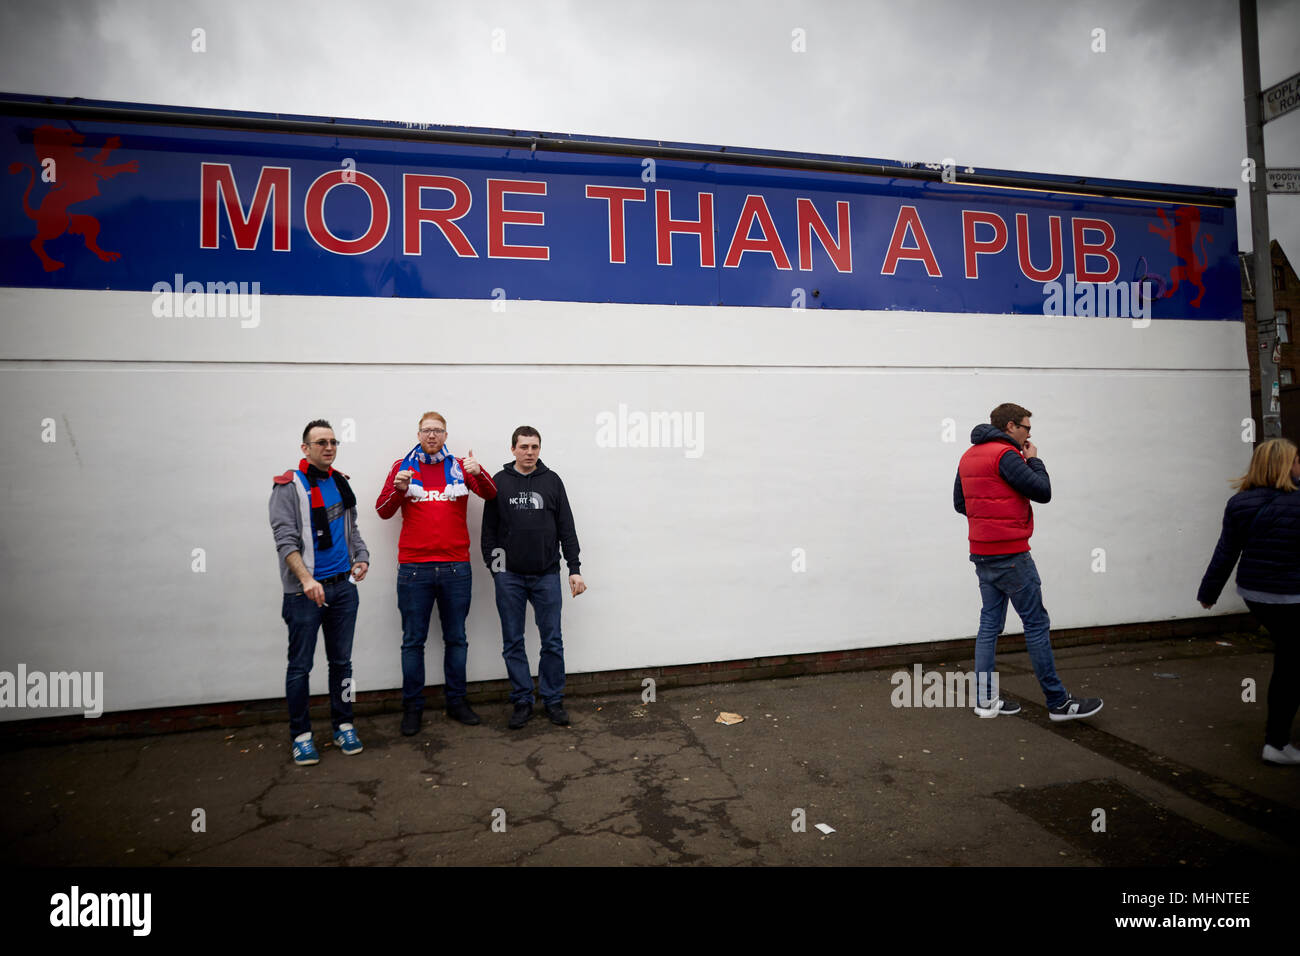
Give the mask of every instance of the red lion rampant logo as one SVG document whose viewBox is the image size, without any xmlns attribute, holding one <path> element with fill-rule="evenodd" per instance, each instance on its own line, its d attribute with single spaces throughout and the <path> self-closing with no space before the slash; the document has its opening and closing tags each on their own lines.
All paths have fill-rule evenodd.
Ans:
<svg viewBox="0 0 1300 956">
<path fill-rule="evenodd" d="M 99 196 L 99 180 L 112 178 L 121 173 L 136 173 L 139 165 L 134 160 L 114 166 L 106 165 L 109 154 L 120 146 L 120 137 L 110 137 L 98 154 L 89 158 L 78 154 L 78 148 L 85 139 L 82 133 L 44 125 L 35 131 L 34 144 L 38 166 L 46 167 L 46 160 L 53 160 L 53 178 L 50 189 L 35 210 L 30 206 L 29 199 L 36 177 L 36 168 L 17 161 L 9 165 L 9 173 L 18 175 L 25 167 L 29 173 L 29 182 L 23 196 L 24 213 L 37 224 L 37 235 L 29 245 L 40 259 L 46 272 L 52 272 L 64 267 L 64 263 L 51 258 L 44 249 L 44 243 L 68 233 L 82 236 L 87 249 L 106 262 L 117 261 L 121 254 L 101 249 L 96 241 L 101 227 L 97 218 L 91 215 L 69 213 L 69 206 Z"/>
<path fill-rule="evenodd" d="M 1208 264 L 1208 254 L 1205 244 L 1214 240 L 1209 234 L 1200 234 L 1200 259 L 1197 255 L 1197 238 L 1200 226 L 1199 208 L 1192 206 L 1182 206 L 1174 209 L 1175 223 L 1170 223 L 1163 210 L 1156 210 L 1164 225 L 1164 229 L 1152 222 L 1148 225 L 1149 231 L 1161 236 L 1168 242 L 1170 252 L 1184 264 L 1174 266 L 1170 274 L 1170 287 L 1163 293 L 1165 298 L 1171 297 L 1177 289 L 1181 279 L 1185 279 L 1199 291 L 1189 305 L 1198 308 L 1205 293 L 1203 274 Z"/>
</svg>

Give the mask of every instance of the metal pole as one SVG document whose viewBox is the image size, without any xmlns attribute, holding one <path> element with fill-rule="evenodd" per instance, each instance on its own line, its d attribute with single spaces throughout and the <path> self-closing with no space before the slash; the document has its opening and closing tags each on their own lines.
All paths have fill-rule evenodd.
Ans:
<svg viewBox="0 0 1300 956">
<path fill-rule="evenodd" d="M 1280 405 L 1277 367 L 1273 355 L 1277 334 L 1272 283 L 1272 269 L 1267 200 L 1267 172 L 1264 149 L 1256 0 L 1239 0 L 1245 106 L 1247 155 L 1253 161 L 1254 176 L 1249 185 L 1254 263 L 1255 315 L 1259 344 L 1260 393 L 1262 416 L 1262 438 L 1281 437 Z"/>
</svg>

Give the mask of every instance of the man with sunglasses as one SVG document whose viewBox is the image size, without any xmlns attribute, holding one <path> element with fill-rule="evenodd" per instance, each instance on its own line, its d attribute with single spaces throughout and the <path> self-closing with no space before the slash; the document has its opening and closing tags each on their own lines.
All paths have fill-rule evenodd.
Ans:
<svg viewBox="0 0 1300 956">
<path fill-rule="evenodd" d="M 471 595 L 467 509 L 469 491 L 488 501 L 497 495 L 493 480 L 470 453 L 464 459 L 456 458 L 447 447 L 447 422 L 437 411 L 422 414 L 417 431 L 418 445 L 393 464 L 375 505 L 379 515 L 386 520 L 401 512 L 402 528 L 399 538 L 397 593 L 402 622 L 403 715 L 400 733 L 409 736 L 419 732 L 425 701 L 425 648 L 434 605 L 438 608 L 444 648 L 444 694 L 447 716 L 471 726 L 481 722 L 466 700 L 467 617 Z"/>
<path fill-rule="evenodd" d="M 954 490 L 955 511 L 968 516 L 970 559 L 975 565 L 983 603 L 975 650 L 977 694 L 975 713 L 982 718 L 1019 713 L 1019 704 L 998 697 L 994 670 L 996 642 L 1004 627 L 1008 600 L 1021 618 L 1030 661 L 1044 694 L 1052 721 L 1059 721 L 1089 717 L 1103 708 L 1101 698 L 1075 699 L 1068 694 L 1056 673 L 1050 639 L 1050 621 L 1041 599 L 1041 580 L 1028 550 L 1033 528 L 1032 501 L 1047 503 L 1051 498 L 1050 478 L 1033 442 L 1029 440 L 1031 412 L 1017 404 L 1005 403 L 992 410 L 989 424 L 976 425 L 971 434 L 971 446 L 960 459 Z"/>
<path fill-rule="evenodd" d="M 275 477 L 269 504 L 270 521 L 279 557 L 283 589 L 282 617 L 289 629 L 286 693 L 294 764 L 311 766 L 320 760 L 313 743 L 309 712 L 309 681 L 319 629 L 324 629 L 334 743 L 344 755 L 355 755 L 363 749 L 353 725 L 353 698 L 351 657 L 358 602 L 356 583 L 366 577 L 369 555 L 357 527 L 356 500 L 345 475 L 333 468 L 338 443 L 329 422 L 315 419 L 304 428 L 301 450 L 305 456 L 296 468 Z"/>
</svg>

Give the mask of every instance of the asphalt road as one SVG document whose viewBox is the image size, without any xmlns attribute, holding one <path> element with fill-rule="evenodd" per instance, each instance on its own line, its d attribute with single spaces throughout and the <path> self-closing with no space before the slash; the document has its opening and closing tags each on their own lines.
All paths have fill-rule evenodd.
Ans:
<svg viewBox="0 0 1300 956">
<path fill-rule="evenodd" d="M 467 728 L 431 711 L 419 736 L 401 737 L 396 713 L 357 719 L 364 752 L 347 757 L 328 744 L 328 719 L 315 719 L 321 763 L 307 768 L 292 765 L 286 724 L 41 746 L 0 753 L 1 846 L 10 864 L 68 866 L 710 865 L 1077 866 L 1243 867 L 1300 860 L 1300 768 L 1274 768 L 1260 762 L 1270 645 L 1265 639 L 1236 634 L 1219 638 L 1086 646 L 1057 650 L 1058 668 L 1071 694 L 1104 697 L 1105 709 L 1089 721 L 1051 723 L 1024 653 L 1001 655 L 1002 692 L 1025 705 L 1020 716 L 979 719 L 966 707 L 894 707 L 892 669 L 659 690 L 653 703 L 636 694 L 568 699 L 572 727 L 553 727 L 541 713 L 521 731 L 506 729 L 506 703 L 477 704 L 484 724 Z M 970 659 L 922 665 L 926 672 L 970 669 Z M 1255 703 L 1242 701 L 1245 677 L 1259 685 Z M 730 727 L 714 721 L 722 710 L 745 716 Z"/>
</svg>

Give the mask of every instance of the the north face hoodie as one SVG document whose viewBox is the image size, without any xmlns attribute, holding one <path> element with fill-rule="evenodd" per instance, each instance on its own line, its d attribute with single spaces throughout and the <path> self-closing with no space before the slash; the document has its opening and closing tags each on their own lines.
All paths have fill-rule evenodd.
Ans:
<svg viewBox="0 0 1300 956">
<path fill-rule="evenodd" d="M 492 477 L 498 491 L 495 499 L 485 502 L 481 533 L 482 554 L 489 570 L 529 575 L 558 573 L 561 547 L 570 574 L 580 574 L 579 545 L 573 518 L 563 481 L 539 459 L 534 470 L 528 475 L 520 474 L 511 461 Z"/>
</svg>

